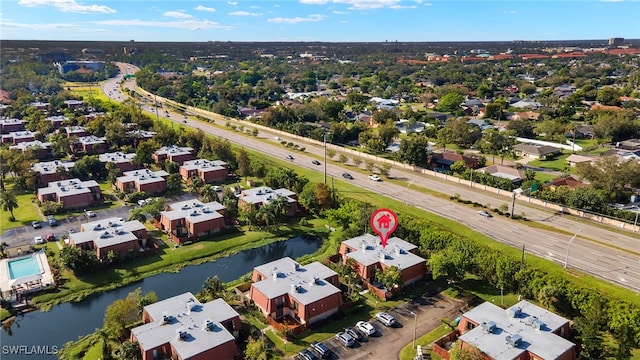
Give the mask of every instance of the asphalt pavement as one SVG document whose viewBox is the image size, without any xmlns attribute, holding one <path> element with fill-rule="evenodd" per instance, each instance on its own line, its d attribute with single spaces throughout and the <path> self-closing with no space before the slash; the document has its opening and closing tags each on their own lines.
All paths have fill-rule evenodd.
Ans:
<svg viewBox="0 0 640 360">
<path fill-rule="evenodd" d="M 403 169 L 393 168 L 390 173 L 390 177 L 406 182 L 406 185 L 399 185 L 388 181 L 374 182 L 361 173 L 348 170 L 352 167 L 330 161 L 326 166 L 327 176 L 342 180 L 342 172 L 349 171 L 355 178 L 349 181 L 367 191 L 372 191 L 456 221 L 492 238 L 520 249 L 524 246 L 527 253 L 532 253 L 568 267 L 574 268 L 631 289 L 640 293 L 640 238 L 637 233 L 621 233 L 567 216 L 559 216 L 548 210 L 530 206 L 526 203 L 526 197 L 519 197 L 516 202 L 516 214 L 525 213 L 528 220 L 537 222 L 550 229 L 558 229 L 562 233 L 529 226 L 524 222 L 518 222 L 502 217 L 486 218 L 477 214 L 477 209 L 439 197 L 416 191 L 419 187 L 450 196 L 458 193 L 461 198 L 487 205 L 492 208 L 511 203 L 510 192 L 499 195 L 483 191 L 481 186 L 468 187 L 445 180 Z M 261 128 L 258 137 L 252 137 L 227 129 L 221 129 L 208 123 L 188 118 L 185 125 L 202 130 L 248 148 L 283 159 L 293 152 L 279 144 L 280 140 L 303 142 Z M 306 153 L 295 152 L 294 164 L 321 172 L 325 170 L 311 162 L 323 158 L 325 148 L 309 142 L 304 144 Z M 252 123 L 228 119 L 213 113 L 210 117 L 219 122 L 236 121 L 248 128 L 252 128 Z M 162 116 L 183 125 L 182 115 L 170 112 L 171 116 Z M 125 82 L 126 87 L 135 88 L 135 80 Z M 572 242 L 572 234 L 578 234 Z"/>
</svg>

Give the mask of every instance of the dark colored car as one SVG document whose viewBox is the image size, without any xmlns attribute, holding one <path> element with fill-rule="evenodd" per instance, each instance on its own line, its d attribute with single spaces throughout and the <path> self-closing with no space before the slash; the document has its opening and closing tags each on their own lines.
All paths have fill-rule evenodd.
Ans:
<svg viewBox="0 0 640 360">
<path fill-rule="evenodd" d="M 58 226 L 59 224 L 58 222 L 53 215 L 49 215 L 48 218 L 48 224 L 51 226 Z"/>
<path fill-rule="evenodd" d="M 307 349 L 302 349 L 304 350 L 300 351 L 298 355 L 299 355 L 301 359 L 306 360 L 318 360 L 317 356 Z"/>
<path fill-rule="evenodd" d="M 327 358 L 330 354 L 330 350 L 329 349 L 326 345 L 321 342 L 314 342 L 309 346 L 323 358 Z"/>
<path fill-rule="evenodd" d="M 312 164 L 317 165 L 321 165 L 321 164 L 318 160 L 314 160 L 313 159 Z"/>
<path fill-rule="evenodd" d="M 342 174 L 342 177 L 349 180 L 352 180 L 353 178 L 351 174 L 345 172 L 345 173 Z"/>
<path fill-rule="evenodd" d="M 364 340 L 364 337 L 362 333 L 354 328 L 350 327 L 348 327 L 344 329 L 344 332 L 348 334 L 356 340 L 359 341 L 359 342 Z"/>
</svg>

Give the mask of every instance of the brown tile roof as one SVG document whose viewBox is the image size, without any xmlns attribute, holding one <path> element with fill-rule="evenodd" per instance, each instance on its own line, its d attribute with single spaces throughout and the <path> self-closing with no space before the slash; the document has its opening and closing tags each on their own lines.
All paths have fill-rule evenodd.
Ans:
<svg viewBox="0 0 640 360">
<path fill-rule="evenodd" d="M 572 189 L 589 187 L 589 185 L 579 181 L 574 178 L 570 176 L 569 177 L 565 177 L 557 178 L 553 180 L 549 184 L 549 186 L 557 187 L 562 186 L 566 186 Z"/>
</svg>

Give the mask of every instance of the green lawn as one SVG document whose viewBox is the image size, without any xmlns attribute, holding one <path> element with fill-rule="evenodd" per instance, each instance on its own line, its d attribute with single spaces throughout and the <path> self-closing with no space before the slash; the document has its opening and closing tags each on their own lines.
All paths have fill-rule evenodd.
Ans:
<svg viewBox="0 0 640 360">
<path fill-rule="evenodd" d="M 38 220 L 42 220 L 38 213 L 36 204 L 35 196 L 31 193 L 17 193 L 18 208 L 13 211 L 16 221 L 10 221 L 10 212 L 2 210 L 0 210 L 0 232 L 12 228 L 31 224 L 32 221 Z M 10 183 L 8 178 L 7 184 L 5 184 L 7 190 L 11 191 L 14 185 Z"/>
<path fill-rule="evenodd" d="M 557 175 L 544 172 L 536 172 L 535 179 L 538 183 L 543 184 L 554 179 L 558 177 Z"/>
<path fill-rule="evenodd" d="M 529 162 L 528 165 L 538 167 L 559 171 L 563 171 L 567 167 L 569 166 L 566 161 L 567 157 L 571 154 L 564 154 L 550 160 L 534 160 Z"/>
<path fill-rule="evenodd" d="M 423 353 L 428 347 L 428 346 L 441 337 L 447 334 L 453 330 L 447 325 L 443 324 L 438 327 L 430 332 L 416 339 L 416 346 L 420 345 L 423 349 Z M 413 342 L 411 342 L 401 350 L 399 356 L 399 360 L 412 360 L 416 354 L 416 350 L 413 346 Z M 435 354 L 432 354 L 431 358 L 434 359 Z"/>
</svg>

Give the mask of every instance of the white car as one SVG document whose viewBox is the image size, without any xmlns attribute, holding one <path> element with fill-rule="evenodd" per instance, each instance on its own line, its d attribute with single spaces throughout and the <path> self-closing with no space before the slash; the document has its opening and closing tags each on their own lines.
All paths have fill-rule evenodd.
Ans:
<svg viewBox="0 0 640 360">
<path fill-rule="evenodd" d="M 376 333 L 376 329 L 368 322 L 362 321 L 358 321 L 356 324 L 356 328 L 365 334 L 369 336 L 371 336 L 375 334 Z"/>
<path fill-rule="evenodd" d="M 41 236 L 36 236 L 34 239 L 34 243 L 37 244 L 44 244 L 45 242 L 43 237 Z"/>
<path fill-rule="evenodd" d="M 369 179 L 373 181 L 380 182 L 378 181 L 382 181 L 382 179 L 376 174 L 371 174 L 370 176 L 369 174 Z"/>
<path fill-rule="evenodd" d="M 218 192 L 222 191 L 222 188 L 221 187 L 216 185 L 217 186 L 213 186 L 213 190 L 216 192 Z"/>
<path fill-rule="evenodd" d="M 395 326 L 396 322 L 395 318 L 391 315 L 385 312 L 380 312 L 375 315 L 376 319 L 381 322 L 386 326 L 390 327 Z"/>
<path fill-rule="evenodd" d="M 139 201 L 137 202 L 139 206 L 143 206 L 146 205 L 146 200 L 142 199 L 141 200 L 137 200 Z"/>
<path fill-rule="evenodd" d="M 93 211 L 90 210 L 86 212 L 86 215 L 89 217 L 96 217 L 96 213 Z"/>
</svg>

